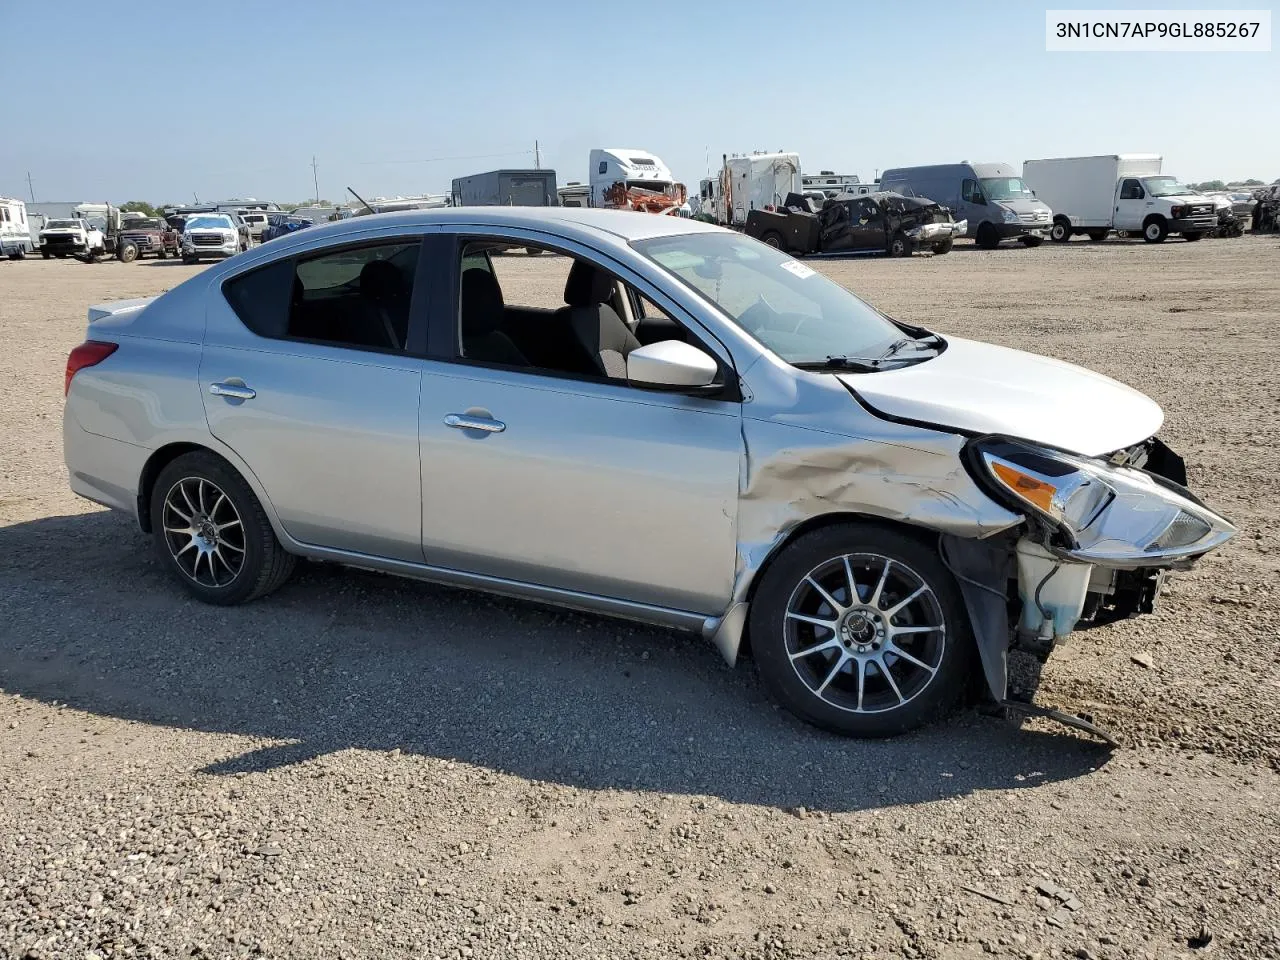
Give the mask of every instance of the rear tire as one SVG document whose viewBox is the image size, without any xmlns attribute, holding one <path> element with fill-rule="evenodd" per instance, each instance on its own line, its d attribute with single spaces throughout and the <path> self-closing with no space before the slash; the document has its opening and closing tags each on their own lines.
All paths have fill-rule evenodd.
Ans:
<svg viewBox="0 0 1280 960">
<path fill-rule="evenodd" d="M 1039 247 L 1044 242 L 1042 237 L 1030 236 L 1022 236 L 1019 241 L 1026 247 L 1031 248 Z"/>
<path fill-rule="evenodd" d="M 975 238 L 977 245 L 981 248 L 987 250 L 994 250 L 999 246 L 1000 238 L 996 229 L 991 223 L 982 223 L 978 229 Z"/>
<path fill-rule="evenodd" d="M 1205 235 L 1200 232 L 1184 232 L 1182 235 L 1184 240 L 1188 242 L 1194 242 L 1199 240 Z"/>
<path fill-rule="evenodd" d="M 798 538 L 770 563 L 757 587 L 749 615 L 751 647 L 763 684 L 782 705 L 804 721 L 847 736 L 884 737 L 900 734 L 940 719 L 956 706 L 970 681 L 977 652 L 959 589 L 933 547 L 899 530 L 874 524 L 850 523 L 824 528 Z"/>
<path fill-rule="evenodd" d="M 152 492 L 150 509 L 154 546 L 163 566 L 197 599 L 214 605 L 232 605 L 247 602 L 276 590 L 290 577 L 297 559 L 282 548 L 256 495 L 236 470 L 224 459 L 208 451 L 197 451 L 178 457 L 161 471 Z"/>
<path fill-rule="evenodd" d="M 913 250 L 913 246 L 909 238 L 901 233 L 897 233 L 890 239 L 888 247 L 888 252 L 891 257 L 908 257 L 912 255 Z"/>
<path fill-rule="evenodd" d="M 760 240 L 767 245 L 776 249 L 786 252 L 787 248 L 784 240 L 780 232 L 776 231 L 768 231 L 761 235 Z"/>
<path fill-rule="evenodd" d="M 47 260 L 53 256 L 50 252 L 41 250 L 42 258 Z"/>
<path fill-rule="evenodd" d="M 950 238 L 933 244 L 932 250 L 935 255 L 943 255 L 948 253 L 953 249 L 954 240 Z"/>
<path fill-rule="evenodd" d="M 1050 230 L 1050 237 L 1054 242 L 1061 243 L 1066 243 L 1072 238 L 1073 232 L 1070 221 L 1063 217 L 1059 217 L 1054 220 Z"/>
<path fill-rule="evenodd" d="M 1107 239 L 1108 234 L 1108 230 L 1088 230 L 1087 235 L 1092 242 L 1101 242 Z"/>
</svg>

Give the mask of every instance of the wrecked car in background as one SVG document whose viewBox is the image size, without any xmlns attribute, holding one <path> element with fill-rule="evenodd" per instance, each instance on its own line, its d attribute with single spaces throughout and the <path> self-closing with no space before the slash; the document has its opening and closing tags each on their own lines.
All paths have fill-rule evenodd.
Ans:
<svg viewBox="0 0 1280 960">
<path fill-rule="evenodd" d="M 120 230 L 117 236 L 116 251 L 117 260 L 128 263 L 147 255 L 154 255 L 161 259 L 180 255 L 179 233 L 162 218 L 157 217 L 153 218 L 142 217 L 130 219 Z"/>
<path fill-rule="evenodd" d="M 938 720 L 962 699 L 979 664 L 992 699 L 1006 703 L 1006 653 L 1015 645 L 1043 657 L 1075 630 L 1151 611 L 1166 571 L 1184 568 L 1233 536 L 1232 525 L 1188 490 L 1183 462 L 1157 438 L 1164 416 L 1153 400 L 1118 382 L 1061 361 L 951 336 L 886 315 L 784 252 L 700 221 L 616 211 L 493 207 L 407 212 L 314 227 L 214 266 L 158 298 L 90 306 L 87 338 L 67 359 L 63 452 L 74 492 L 137 518 L 164 569 L 200 601 L 241 604 L 281 587 L 299 555 L 699 632 L 732 664 L 746 642 L 769 691 L 798 717 L 846 735 L 889 736 Z M 570 261 L 561 310 L 520 305 L 520 288 L 502 286 L 492 256 L 511 247 L 556 251 Z"/>
<path fill-rule="evenodd" d="M 263 243 L 314 225 L 313 219 L 281 213 L 269 213 L 267 217 L 267 221 L 260 238 Z"/>
<path fill-rule="evenodd" d="M 783 208 L 752 210 L 746 216 L 745 234 L 781 250 L 800 256 L 825 253 L 883 253 L 893 256 L 908 256 L 920 249 L 943 255 L 950 251 L 955 238 L 964 235 L 968 223 L 954 221 L 948 209 L 931 200 L 879 191 L 856 196 L 848 194 L 826 199 L 819 205 L 812 199 L 799 194 L 788 194 Z"/>
</svg>

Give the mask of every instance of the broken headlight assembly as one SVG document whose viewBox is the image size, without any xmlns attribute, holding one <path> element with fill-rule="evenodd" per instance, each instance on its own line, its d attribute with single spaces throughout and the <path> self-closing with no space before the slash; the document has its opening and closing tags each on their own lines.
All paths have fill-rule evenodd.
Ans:
<svg viewBox="0 0 1280 960">
<path fill-rule="evenodd" d="M 988 437 L 971 441 L 966 451 L 972 472 L 994 498 L 1024 514 L 1044 545 L 1063 558 L 1112 567 L 1167 566 L 1181 560 L 1190 560 L 1221 545 L 1234 534 L 1235 528 L 1180 485 L 1147 471 L 1108 463 L 1004 437 Z"/>
</svg>

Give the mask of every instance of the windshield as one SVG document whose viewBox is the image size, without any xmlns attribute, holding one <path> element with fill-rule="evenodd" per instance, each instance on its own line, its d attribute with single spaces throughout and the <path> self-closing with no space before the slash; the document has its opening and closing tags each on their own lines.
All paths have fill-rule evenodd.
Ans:
<svg viewBox="0 0 1280 960">
<path fill-rule="evenodd" d="M 783 359 L 793 363 L 818 363 L 832 357 L 876 357 L 902 337 L 902 332 L 874 308 L 808 266 L 768 246 L 731 233 L 698 233 L 633 242 L 633 247 L 711 301 L 742 328 Z"/>
<path fill-rule="evenodd" d="M 185 229 L 189 230 L 196 229 L 232 229 L 231 221 L 227 217 L 207 216 L 195 216 L 186 221 Z"/>
<path fill-rule="evenodd" d="M 77 220 L 65 219 L 55 219 L 48 222 L 46 229 L 77 229 L 80 225 Z"/>
<path fill-rule="evenodd" d="M 124 224 L 124 229 L 131 230 L 161 230 L 165 229 L 165 222 L 158 218 L 132 218 Z"/>
<path fill-rule="evenodd" d="M 1161 177 L 1147 177 L 1144 182 L 1150 195 L 1157 197 L 1188 195 L 1193 195 L 1198 192 L 1190 187 L 1180 183 L 1173 177 Z"/>
<path fill-rule="evenodd" d="M 628 180 L 625 185 L 629 188 L 634 188 L 663 193 L 667 191 L 671 186 L 671 181 L 653 180 Z"/>
<path fill-rule="evenodd" d="M 984 193 L 989 200 L 1002 201 L 1026 199 L 1034 199 L 1034 194 L 1019 177 L 999 177 L 997 178 L 985 178 L 981 180 Z"/>
</svg>

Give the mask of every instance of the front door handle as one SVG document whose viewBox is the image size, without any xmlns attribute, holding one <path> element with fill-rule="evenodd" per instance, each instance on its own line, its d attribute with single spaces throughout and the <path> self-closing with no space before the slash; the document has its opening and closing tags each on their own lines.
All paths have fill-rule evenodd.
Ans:
<svg viewBox="0 0 1280 960">
<path fill-rule="evenodd" d="M 241 382 L 214 382 L 208 387 L 211 395 L 240 400 L 249 400 L 256 397 L 256 391 Z"/>
<path fill-rule="evenodd" d="M 449 414 L 444 417 L 444 424 L 449 427 L 466 430 L 474 430 L 492 433 L 498 433 L 505 430 L 506 424 L 493 418 L 460 414 Z"/>
</svg>

